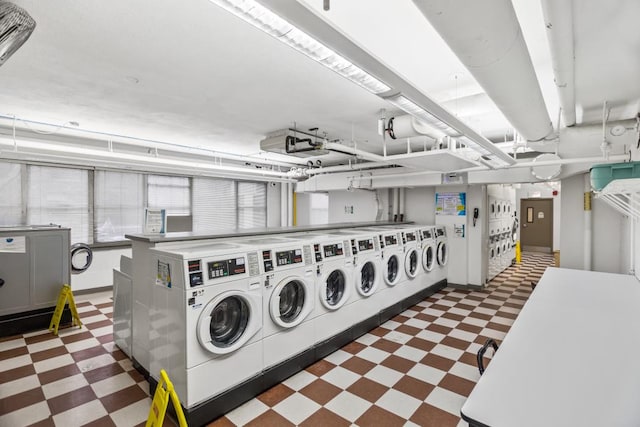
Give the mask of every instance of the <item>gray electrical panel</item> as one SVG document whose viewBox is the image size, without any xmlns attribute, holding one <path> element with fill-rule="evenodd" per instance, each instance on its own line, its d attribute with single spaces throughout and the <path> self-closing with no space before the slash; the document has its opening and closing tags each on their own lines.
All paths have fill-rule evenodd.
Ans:
<svg viewBox="0 0 640 427">
<path fill-rule="evenodd" d="M 70 229 L 56 226 L 19 226 L 15 227 L 0 227 L 0 316 L 11 315 L 55 306 L 58 296 L 63 284 L 70 284 Z"/>
</svg>

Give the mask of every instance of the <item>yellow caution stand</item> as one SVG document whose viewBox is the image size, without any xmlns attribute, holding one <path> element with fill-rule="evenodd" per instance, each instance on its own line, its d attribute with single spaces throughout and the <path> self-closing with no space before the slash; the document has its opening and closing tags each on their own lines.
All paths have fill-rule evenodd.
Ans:
<svg viewBox="0 0 640 427">
<path fill-rule="evenodd" d="M 49 326 L 50 331 L 57 335 L 64 308 L 68 300 L 70 310 L 72 315 L 73 324 L 81 328 L 82 324 L 75 303 L 72 291 L 70 285 L 64 284 L 58 298 L 57 304 Z"/>
<path fill-rule="evenodd" d="M 153 399 L 147 422 L 145 427 L 162 427 L 169 401 L 170 399 L 172 401 L 180 427 L 188 427 L 178 396 L 175 391 L 173 385 L 169 379 L 164 368 L 160 372 L 160 380 L 158 383 Z"/>
<path fill-rule="evenodd" d="M 521 254 L 520 241 L 516 241 L 516 263 L 520 264 L 521 262 Z"/>
</svg>

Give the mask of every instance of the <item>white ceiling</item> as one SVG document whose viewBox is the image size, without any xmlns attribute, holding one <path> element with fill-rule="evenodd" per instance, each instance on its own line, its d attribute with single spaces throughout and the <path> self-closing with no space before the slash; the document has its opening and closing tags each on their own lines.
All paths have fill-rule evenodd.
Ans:
<svg viewBox="0 0 640 427">
<path fill-rule="evenodd" d="M 76 1 L 12 0 L 32 14 L 38 25 L 30 40 L 0 68 L 0 113 L 49 123 L 79 122 L 84 129 L 170 142 L 247 155 L 259 153 L 259 140 L 267 133 L 296 124 L 302 129 L 318 127 L 332 138 L 358 142 L 359 147 L 381 152 L 382 138 L 377 134 L 376 119 L 381 108 L 393 109 L 391 105 L 205 0 Z M 322 0 L 309 0 L 304 3 L 428 95 L 444 105 L 481 133 L 497 139 L 512 127 L 410 0 L 366 0 L 332 1 L 330 12 L 322 12 Z M 633 117 L 637 113 L 640 96 L 640 37 L 635 22 L 640 14 L 640 2 L 633 0 L 610 1 L 580 0 L 574 15 L 576 95 L 580 122 L 598 122 L 604 99 L 613 103 L 612 119 Z M 550 115 L 556 122 L 558 103 L 540 3 L 532 0 L 513 0 Z"/>
</svg>

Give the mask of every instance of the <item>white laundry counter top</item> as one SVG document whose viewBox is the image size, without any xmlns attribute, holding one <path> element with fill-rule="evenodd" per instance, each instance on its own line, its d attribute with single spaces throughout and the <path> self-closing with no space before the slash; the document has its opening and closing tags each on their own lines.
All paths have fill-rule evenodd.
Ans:
<svg viewBox="0 0 640 427">
<path fill-rule="evenodd" d="M 472 425 L 497 427 L 556 426 L 640 426 L 640 284 L 633 276 L 555 268 L 548 268 L 511 328 L 493 359 L 461 409 L 462 417 Z"/>
</svg>

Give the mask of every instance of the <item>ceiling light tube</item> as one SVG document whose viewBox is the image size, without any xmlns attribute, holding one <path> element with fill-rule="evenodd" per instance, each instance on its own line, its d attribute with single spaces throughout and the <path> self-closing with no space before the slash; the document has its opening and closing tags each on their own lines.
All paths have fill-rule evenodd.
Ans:
<svg viewBox="0 0 640 427">
<path fill-rule="evenodd" d="M 253 0 L 210 0 L 210 1 L 280 41 L 286 44 L 335 72 L 375 94 L 379 94 L 391 90 L 391 88 L 342 56 L 260 4 Z"/>
</svg>

